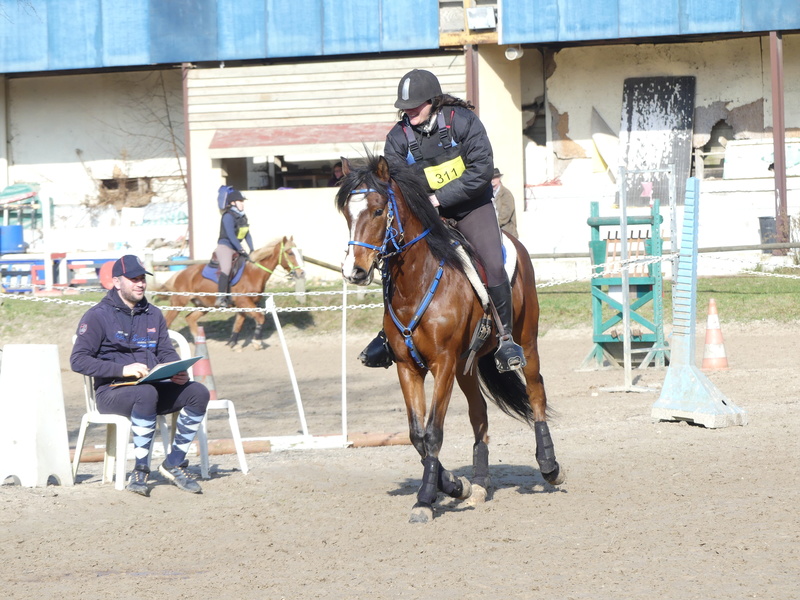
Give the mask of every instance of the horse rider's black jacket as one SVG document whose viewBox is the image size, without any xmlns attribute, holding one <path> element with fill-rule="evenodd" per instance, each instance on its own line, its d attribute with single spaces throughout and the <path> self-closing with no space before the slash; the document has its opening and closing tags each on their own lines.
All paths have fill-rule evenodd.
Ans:
<svg viewBox="0 0 800 600">
<path fill-rule="evenodd" d="M 421 168 L 448 160 L 454 151 L 463 158 L 465 169 L 461 175 L 434 191 L 440 204 L 439 212 L 443 217 L 459 219 L 479 207 L 492 202 L 493 153 L 485 128 L 474 112 L 464 107 L 444 105 L 440 110 L 448 127 L 450 136 L 440 134 L 436 115 L 431 115 L 431 119 L 424 125 L 412 127 L 405 118 L 394 126 L 387 135 L 384 154 L 392 169 L 402 165 L 413 165 L 420 170 L 420 176 L 426 180 Z M 412 132 L 422 156 L 422 161 L 414 159 L 406 132 Z M 455 148 L 448 148 L 445 140 L 449 137 L 456 144 Z"/>
</svg>

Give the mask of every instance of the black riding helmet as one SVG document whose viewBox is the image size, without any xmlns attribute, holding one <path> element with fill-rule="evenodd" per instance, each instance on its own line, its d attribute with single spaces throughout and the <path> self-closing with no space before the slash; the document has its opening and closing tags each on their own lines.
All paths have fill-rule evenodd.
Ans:
<svg viewBox="0 0 800 600">
<path fill-rule="evenodd" d="M 247 199 L 237 190 L 234 190 L 227 195 L 226 202 L 228 205 L 232 204 L 237 201 L 243 201 Z"/>
<path fill-rule="evenodd" d="M 429 71 L 425 70 L 414 69 L 402 77 L 399 83 L 398 88 L 397 100 L 393 106 L 401 110 L 414 108 L 442 94 L 442 90 L 439 82 L 436 76 Z"/>
</svg>

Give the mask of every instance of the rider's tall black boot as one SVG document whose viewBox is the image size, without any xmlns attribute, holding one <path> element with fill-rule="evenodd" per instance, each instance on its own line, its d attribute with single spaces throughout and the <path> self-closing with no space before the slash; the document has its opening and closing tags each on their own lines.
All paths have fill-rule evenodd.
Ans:
<svg viewBox="0 0 800 600">
<path fill-rule="evenodd" d="M 388 368 L 394 363 L 394 356 L 384 331 L 382 329 L 376 337 L 365 348 L 360 354 L 358 358 L 366 367 L 381 367 Z"/>
<path fill-rule="evenodd" d="M 230 296 L 227 295 L 229 291 L 229 275 L 221 272 L 218 279 L 218 291 L 220 295 L 216 297 L 215 306 L 218 307 L 227 307 L 231 305 Z"/>
<path fill-rule="evenodd" d="M 513 303 L 510 283 L 507 282 L 498 286 L 488 287 L 488 291 L 497 311 L 500 320 L 505 331 L 504 335 L 499 337 L 498 346 L 494 356 L 496 366 L 499 372 L 516 370 L 526 366 L 526 361 L 522 348 L 512 339 L 512 331 Z"/>
</svg>

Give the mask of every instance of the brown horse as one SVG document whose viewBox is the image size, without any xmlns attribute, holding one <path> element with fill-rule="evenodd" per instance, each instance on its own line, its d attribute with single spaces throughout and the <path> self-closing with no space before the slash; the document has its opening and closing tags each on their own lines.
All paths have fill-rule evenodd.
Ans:
<svg viewBox="0 0 800 600">
<path fill-rule="evenodd" d="M 303 277 L 302 260 L 299 254 L 294 252 L 295 245 L 292 238 L 284 236 L 253 252 L 250 256 L 250 262 L 246 263 L 241 278 L 231 289 L 234 307 L 244 309 L 255 309 L 261 296 L 240 296 L 235 294 L 262 294 L 267 281 L 277 266 L 281 266 L 292 277 Z M 186 292 L 185 294 L 170 296 L 170 306 L 185 307 L 190 301 L 197 306 L 213 307 L 216 299 L 215 294 L 218 290 L 217 283 L 202 276 L 203 264 L 197 264 L 180 271 L 167 282 L 161 291 Z M 262 311 L 246 312 L 256 323 L 253 341 L 263 347 L 262 330 L 266 318 Z M 227 344 L 232 347 L 237 344 L 239 336 L 245 317 L 245 312 L 237 312 L 231 337 Z M 197 336 L 197 323 L 206 313 L 202 311 L 193 311 L 185 318 L 195 340 Z M 167 310 L 165 316 L 168 327 L 181 311 L 177 310 Z M 192 293 L 205 293 L 213 295 L 192 295 Z"/>
<path fill-rule="evenodd" d="M 371 283 L 376 265 L 381 268 L 384 285 L 384 327 L 397 364 L 397 371 L 406 406 L 411 442 L 422 457 L 423 479 L 409 521 L 426 522 L 433 518 L 433 503 L 439 491 L 461 500 L 473 496 L 472 502 L 483 502 L 490 484 L 488 468 L 488 420 L 484 393 L 503 411 L 530 424 L 535 432 L 537 461 L 544 479 L 555 486 L 564 480 L 555 455 L 546 417 L 546 400 L 537 347 L 539 310 L 534 273 L 528 253 L 519 241 L 509 235 L 517 256 L 513 288 L 514 315 L 513 338 L 523 347 L 527 363 L 523 371 L 497 372 L 492 354 L 497 342 L 494 335 L 482 343 L 478 332 L 488 329 L 486 299 L 481 300 L 468 279 L 458 246 L 465 242 L 439 218 L 417 176 L 409 168 L 390 173 L 384 157 L 369 157 L 367 166 L 354 171 L 349 163 L 343 160 L 346 175 L 337 194 L 337 205 L 347 221 L 351 238 L 342 271 L 346 281 L 359 286 Z M 447 471 L 437 459 L 443 442 L 443 427 L 455 379 L 466 396 L 474 435 L 472 483 Z M 428 410 L 423 383 L 428 372 L 434 376 L 433 396 Z M 469 348 L 477 350 L 478 375 L 470 367 Z"/>
</svg>

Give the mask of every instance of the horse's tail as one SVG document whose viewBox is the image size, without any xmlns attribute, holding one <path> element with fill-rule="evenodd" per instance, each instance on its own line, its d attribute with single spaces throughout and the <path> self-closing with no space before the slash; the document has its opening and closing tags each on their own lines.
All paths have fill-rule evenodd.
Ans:
<svg viewBox="0 0 800 600">
<path fill-rule="evenodd" d="M 493 357 L 490 352 L 479 359 L 478 364 L 479 380 L 482 392 L 503 412 L 512 417 L 532 425 L 534 421 L 532 410 L 529 403 L 524 378 L 519 371 L 499 372 L 495 366 Z"/>
</svg>

